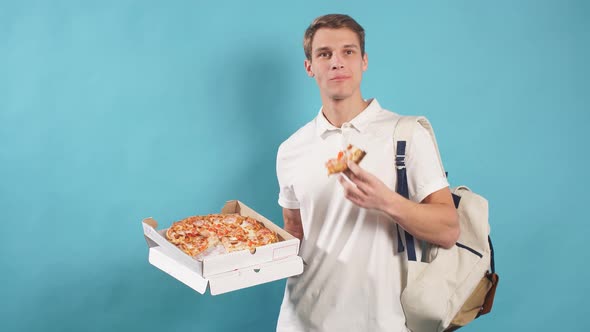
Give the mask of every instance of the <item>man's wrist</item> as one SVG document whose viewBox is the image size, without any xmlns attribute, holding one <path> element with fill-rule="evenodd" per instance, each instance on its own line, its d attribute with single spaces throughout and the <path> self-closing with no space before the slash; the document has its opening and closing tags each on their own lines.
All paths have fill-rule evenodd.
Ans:
<svg viewBox="0 0 590 332">
<path fill-rule="evenodd" d="M 397 192 L 393 192 L 387 196 L 386 201 L 387 202 L 383 210 L 385 213 L 398 222 L 402 222 L 407 219 L 409 213 L 415 203 L 398 194 Z"/>
<path fill-rule="evenodd" d="M 380 210 L 381 210 L 391 217 L 396 218 L 398 213 L 396 213 L 397 209 L 397 205 L 399 204 L 398 199 L 399 195 L 395 192 L 391 192 L 385 197 L 383 205 Z"/>
</svg>

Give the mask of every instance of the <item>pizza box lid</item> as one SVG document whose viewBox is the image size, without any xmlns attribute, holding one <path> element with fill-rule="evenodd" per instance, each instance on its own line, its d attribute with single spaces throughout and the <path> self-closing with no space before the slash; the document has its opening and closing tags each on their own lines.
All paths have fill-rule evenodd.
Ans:
<svg viewBox="0 0 590 332">
<path fill-rule="evenodd" d="M 277 234 L 280 240 L 279 242 L 259 247 L 253 252 L 245 250 L 206 258 L 202 261 L 197 261 L 183 252 L 165 238 L 166 229 L 157 230 L 158 224 L 153 218 L 147 218 L 142 221 L 144 235 L 150 251 L 150 255 L 155 252 L 155 259 L 163 255 L 172 260 L 178 269 L 197 276 L 204 280 L 199 283 L 206 287 L 208 278 L 228 272 L 234 272 L 240 269 L 280 261 L 297 256 L 299 248 L 299 240 L 238 200 L 232 200 L 226 202 L 220 213 L 234 213 L 255 218 Z M 188 285 L 199 291 L 202 287 Z M 156 266 L 166 271 L 162 267 Z M 151 249 L 158 248 L 158 250 Z"/>
</svg>

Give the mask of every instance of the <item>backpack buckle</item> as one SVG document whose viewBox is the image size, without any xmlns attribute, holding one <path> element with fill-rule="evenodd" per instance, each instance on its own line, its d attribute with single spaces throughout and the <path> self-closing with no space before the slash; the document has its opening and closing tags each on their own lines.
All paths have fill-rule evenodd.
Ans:
<svg viewBox="0 0 590 332">
<path fill-rule="evenodd" d="M 396 169 L 400 170 L 405 168 L 405 155 L 396 155 L 395 163 L 396 167 Z"/>
</svg>

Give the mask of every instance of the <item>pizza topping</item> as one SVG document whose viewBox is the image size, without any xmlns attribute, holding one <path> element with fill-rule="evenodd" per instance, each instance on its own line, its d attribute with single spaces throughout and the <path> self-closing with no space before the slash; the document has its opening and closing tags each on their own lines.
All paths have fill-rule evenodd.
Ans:
<svg viewBox="0 0 590 332">
<path fill-rule="evenodd" d="M 257 247 L 272 243 L 278 242 L 277 235 L 254 218 L 241 216 L 237 214 L 211 214 L 206 216 L 192 216 L 174 223 L 166 232 L 167 239 L 183 251 L 194 258 L 201 259 L 209 255 L 219 254 L 249 249 L 252 251 Z"/>
</svg>

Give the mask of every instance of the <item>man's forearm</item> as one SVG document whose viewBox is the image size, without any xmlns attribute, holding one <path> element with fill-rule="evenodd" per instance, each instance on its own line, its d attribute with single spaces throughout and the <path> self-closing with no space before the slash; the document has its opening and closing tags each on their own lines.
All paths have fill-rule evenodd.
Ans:
<svg viewBox="0 0 590 332">
<path fill-rule="evenodd" d="M 291 209 L 283 208 L 284 229 L 289 233 L 295 237 L 302 241 L 304 233 L 303 228 L 301 217 L 301 213 L 299 209 Z"/>
<path fill-rule="evenodd" d="M 299 227 L 291 225 L 285 224 L 285 225 L 284 229 L 289 233 L 300 240 L 301 242 L 303 239 L 303 231 L 302 227 Z"/>
<path fill-rule="evenodd" d="M 388 199 L 383 211 L 397 222 L 402 227 L 411 234 L 417 238 L 448 248 L 454 245 L 459 235 L 458 218 L 456 210 L 453 206 L 447 204 L 431 203 L 416 203 L 396 194 Z"/>
</svg>

